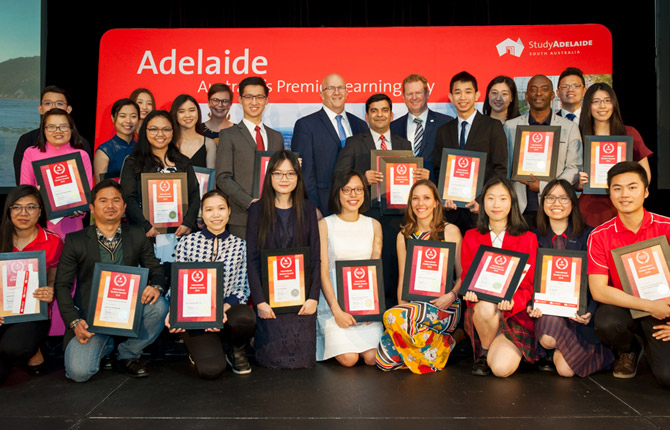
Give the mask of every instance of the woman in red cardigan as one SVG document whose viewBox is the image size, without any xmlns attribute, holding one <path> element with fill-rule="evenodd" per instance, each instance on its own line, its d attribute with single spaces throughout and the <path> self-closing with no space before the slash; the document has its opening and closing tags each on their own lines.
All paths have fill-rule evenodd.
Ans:
<svg viewBox="0 0 670 430">
<path fill-rule="evenodd" d="M 509 179 L 496 177 L 487 181 L 480 196 L 480 212 L 476 228 L 466 232 L 462 245 L 461 260 L 463 274 L 467 273 L 479 247 L 483 245 L 526 253 L 529 255 L 526 272 L 511 301 L 503 301 L 498 304 L 478 300 L 476 293 L 468 292 L 464 297 L 468 305 L 465 315 L 465 328 L 472 341 L 475 358 L 472 374 L 482 376 L 489 375 L 491 371 L 498 377 L 508 377 L 516 371 L 522 358 L 531 363 L 534 363 L 534 326 L 525 309 L 532 297 L 535 261 L 538 244 L 536 236 L 530 232 L 519 210 L 517 196 Z"/>
</svg>

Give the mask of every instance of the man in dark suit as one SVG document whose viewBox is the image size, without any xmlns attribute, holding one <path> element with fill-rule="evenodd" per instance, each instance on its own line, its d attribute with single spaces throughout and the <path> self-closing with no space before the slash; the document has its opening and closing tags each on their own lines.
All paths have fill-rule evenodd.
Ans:
<svg viewBox="0 0 670 430">
<path fill-rule="evenodd" d="M 507 140 L 501 122 L 479 113 L 475 108 L 475 102 L 480 96 L 475 77 L 467 72 L 460 72 L 451 79 L 450 86 L 450 99 L 457 111 L 457 118 L 442 126 L 437 131 L 434 152 L 434 172 L 439 181 L 442 152 L 443 148 L 459 149 L 487 153 L 487 158 L 485 169 L 485 181 L 495 176 L 507 177 Z M 474 215 L 480 210 L 475 200 L 467 205 L 470 209 L 458 209 L 450 199 L 445 202 L 446 216 L 448 221 L 457 225 L 463 234 L 468 229 L 473 227 L 475 223 Z"/>
<path fill-rule="evenodd" d="M 375 170 L 371 170 L 371 150 L 411 150 L 411 143 L 402 137 L 391 133 L 390 124 L 393 117 L 392 110 L 392 102 L 386 94 L 374 94 L 366 102 L 366 119 L 371 129 L 347 139 L 345 147 L 340 152 L 334 174 L 345 173 L 353 169 L 365 176 L 369 184 L 373 185 L 383 181 L 383 173 Z M 382 228 L 383 239 L 382 256 L 386 305 L 388 309 L 397 303 L 398 269 L 395 242 L 404 215 L 387 215 L 381 216 L 379 206 L 370 209 L 366 214 L 380 221 Z M 429 179 L 429 171 L 425 169 L 418 169 L 414 174 L 415 180 Z"/>
<path fill-rule="evenodd" d="M 347 138 L 365 131 L 368 127 L 364 121 L 352 114 L 345 112 L 345 104 L 347 96 L 347 89 L 345 81 L 340 75 L 330 74 L 324 78 L 321 88 L 321 96 L 323 103 L 323 108 L 316 112 L 298 120 L 294 127 L 290 150 L 299 154 L 302 159 L 302 166 L 303 176 L 308 198 L 316 204 L 324 216 L 329 215 L 328 202 L 333 172 L 340 150 L 344 145 Z"/>
<path fill-rule="evenodd" d="M 425 77 L 417 74 L 411 74 L 403 80 L 403 99 L 409 113 L 393 121 L 390 126 L 391 132 L 409 140 L 412 144 L 414 156 L 423 158 L 423 166 L 430 171 L 430 178 L 433 182 L 438 183 L 433 170 L 434 147 L 436 132 L 439 127 L 454 119 L 450 116 L 430 110 L 427 105 L 429 95 L 428 82 Z"/>
<path fill-rule="evenodd" d="M 126 207 L 119 184 L 110 178 L 97 184 L 91 192 L 92 203 L 90 208 L 95 217 L 95 224 L 84 229 L 67 235 L 59 263 L 55 283 L 55 290 L 61 315 L 68 329 L 64 337 L 66 377 L 78 382 L 85 382 L 98 372 L 100 365 L 100 358 L 108 355 L 113 351 L 114 341 L 111 336 L 89 332 L 88 328 L 94 317 L 89 308 L 95 262 L 135 267 L 139 266 L 149 268 L 149 285 L 140 285 L 142 314 L 139 337 L 128 339 L 118 345 L 118 358 L 121 366 L 130 377 L 148 377 L 148 371 L 139 359 L 144 348 L 152 343 L 161 332 L 168 309 L 167 301 L 162 297 L 164 277 L 162 268 L 154 255 L 153 247 L 141 228 L 120 222 Z M 75 296 L 70 295 L 76 278 Z"/>
<path fill-rule="evenodd" d="M 216 185 L 228 196 L 231 207 L 231 212 L 228 229 L 231 234 L 242 238 L 246 238 L 247 210 L 251 203 L 256 200 L 252 196 L 255 157 L 257 151 L 278 151 L 283 149 L 283 138 L 281 133 L 264 125 L 262 121 L 262 116 L 264 109 L 268 102 L 268 88 L 264 80 L 259 77 L 247 77 L 239 85 L 239 101 L 242 106 L 244 114 L 243 120 L 235 126 L 221 130 L 216 160 Z"/>
</svg>

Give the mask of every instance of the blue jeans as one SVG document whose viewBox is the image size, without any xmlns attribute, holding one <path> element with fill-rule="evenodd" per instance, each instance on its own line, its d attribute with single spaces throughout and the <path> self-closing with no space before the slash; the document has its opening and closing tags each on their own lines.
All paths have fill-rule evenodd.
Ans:
<svg viewBox="0 0 670 430">
<path fill-rule="evenodd" d="M 114 345 L 112 337 L 101 334 L 95 334 L 86 344 L 82 344 L 74 337 L 67 345 L 64 358 L 66 373 L 66 377 L 77 382 L 85 382 L 99 371 L 100 362 L 103 357 L 108 355 L 113 351 Z M 168 301 L 163 297 L 159 297 L 154 305 L 143 305 L 142 321 L 138 338 L 130 338 L 119 344 L 117 358 L 121 360 L 139 358 L 144 348 L 153 343 L 164 327 L 164 321 L 168 311 Z"/>
</svg>

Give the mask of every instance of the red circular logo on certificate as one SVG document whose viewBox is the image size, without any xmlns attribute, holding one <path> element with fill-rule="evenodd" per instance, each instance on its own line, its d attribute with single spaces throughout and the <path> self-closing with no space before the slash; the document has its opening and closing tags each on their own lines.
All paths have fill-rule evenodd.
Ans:
<svg viewBox="0 0 670 430">
<path fill-rule="evenodd" d="M 536 143 L 540 143 L 543 139 L 543 134 L 541 133 L 531 133 L 531 140 Z"/>
<path fill-rule="evenodd" d="M 61 175 L 64 174 L 66 170 L 65 163 L 58 163 L 53 166 L 53 170 L 57 175 Z"/>
<path fill-rule="evenodd" d="M 602 146 L 603 153 L 610 154 L 614 152 L 614 145 L 611 143 L 607 143 Z"/>
<path fill-rule="evenodd" d="M 162 191 L 166 192 L 170 190 L 170 182 L 168 181 L 161 181 L 159 185 L 159 187 Z"/>
<path fill-rule="evenodd" d="M 468 158 L 464 157 L 459 157 L 457 163 L 459 167 L 463 168 L 467 168 L 469 164 L 470 160 Z"/>
<path fill-rule="evenodd" d="M 279 262 L 281 267 L 285 269 L 289 268 L 291 265 L 291 258 L 287 256 L 283 256 L 285 257 L 281 257 Z"/>
<path fill-rule="evenodd" d="M 20 261 L 15 261 L 11 263 L 10 268 L 13 272 L 16 272 L 24 270 L 24 264 Z"/>
<path fill-rule="evenodd" d="M 566 258 L 558 258 L 555 264 L 557 268 L 561 270 L 565 270 L 568 266 L 569 264 Z"/>
<path fill-rule="evenodd" d="M 501 265 L 505 264 L 507 262 L 507 258 L 505 256 L 499 255 L 497 256 L 496 256 L 494 260 L 496 264 Z"/>
<path fill-rule="evenodd" d="M 398 174 L 403 175 L 407 173 L 407 168 L 405 165 L 401 164 L 399 164 L 396 169 Z"/>
<path fill-rule="evenodd" d="M 128 278 L 124 275 L 122 274 L 118 274 L 114 277 L 114 281 L 115 285 L 122 287 L 125 286 L 126 283 Z"/>
<path fill-rule="evenodd" d="M 650 257 L 647 251 L 639 251 L 636 255 L 635 257 L 637 261 L 641 264 L 645 264 L 650 261 Z"/>
<path fill-rule="evenodd" d="M 364 269 L 359 267 L 360 268 L 356 268 L 354 272 L 354 277 L 358 279 L 363 279 L 365 276 L 365 271 Z"/>
<path fill-rule="evenodd" d="M 430 248 L 425 251 L 425 255 L 427 259 L 432 260 L 436 259 L 437 255 L 436 249 Z"/>
<path fill-rule="evenodd" d="M 195 282 L 200 282 L 204 279 L 204 275 L 203 271 L 198 270 L 191 273 L 191 279 Z"/>
</svg>

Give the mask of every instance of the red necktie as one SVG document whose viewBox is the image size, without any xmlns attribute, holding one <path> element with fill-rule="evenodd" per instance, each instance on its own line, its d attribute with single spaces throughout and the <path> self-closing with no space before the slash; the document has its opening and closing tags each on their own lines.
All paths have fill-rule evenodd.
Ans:
<svg viewBox="0 0 670 430">
<path fill-rule="evenodd" d="M 257 149 L 260 151 L 265 151 L 265 147 L 262 135 L 260 131 L 260 126 L 257 125 L 255 128 L 256 133 L 256 137 Z"/>
<path fill-rule="evenodd" d="M 388 150 L 388 148 L 386 144 L 384 135 L 382 135 L 380 136 L 381 144 L 381 150 Z"/>
</svg>

